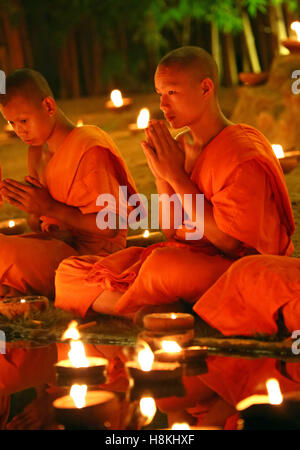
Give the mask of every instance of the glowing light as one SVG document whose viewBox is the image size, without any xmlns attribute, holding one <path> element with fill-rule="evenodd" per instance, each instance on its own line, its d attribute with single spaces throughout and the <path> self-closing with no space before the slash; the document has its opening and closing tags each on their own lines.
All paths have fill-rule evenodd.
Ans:
<svg viewBox="0 0 300 450">
<path fill-rule="evenodd" d="M 173 424 L 171 429 L 174 430 L 190 430 L 190 428 L 188 424 L 186 423 L 175 423 Z"/>
<path fill-rule="evenodd" d="M 63 334 L 61 339 L 64 340 L 68 339 L 77 340 L 80 338 L 80 334 L 77 328 L 78 324 L 78 322 L 73 320 L 73 321 L 70 322 L 67 329 Z"/>
<path fill-rule="evenodd" d="M 143 237 L 146 238 L 147 238 L 151 235 L 150 234 L 149 230 L 145 230 L 144 234 L 143 232 Z"/>
<path fill-rule="evenodd" d="M 299 21 L 296 21 L 292 22 L 290 26 L 291 30 L 295 31 L 297 37 L 297 41 L 300 41 L 300 23 Z"/>
<path fill-rule="evenodd" d="M 182 349 L 178 344 L 176 341 L 171 341 L 163 340 L 161 344 L 163 350 L 167 352 L 177 353 L 181 351 Z"/>
<path fill-rule="evenodd" d="M 177 315 L 176 317 L 176 314 L 172 313 L 171 315 L 171 319 L 174 319 L 172 320 L 176 319 Z"/>
<path fill-rule="evenodd" d="M 113 90 L 110 95 L 111 100 L 115 107 L 121 107 L 123 104 L 123 100 L 122 95 L 120 90 Z"/>
<path fill-rule="evenodd" d="M 73 400 L 75 405 L 78 409 L 82 408 L 86 405 L 86 401 L 87 385 L 83 385 L 73 384 L 70 390 L 70 396 L 71 396 Z"/>
<path fill-rule="evenodd" d="M 275 155 L 278 159 L 283 158 L 284 158 L 285 155 L 283 149 L 281 145 L 277 144 L 273 144 L 272 147 L 273 151 L 275 154 Z"/>
<path fill-rule="evenodd" d="M 150 117 L 150 113 L 148 109 L 149 108 L 144 108 L 140 110 L 137 120 L 137 126 L 140 130 L 141 129 L 147 128 L 149 121 Z"/>
<path fill-rule="evenodd" d="M 84 346 L 81 341 L 71 341 L 70 343 L 71 349 L 68 354 L 70 360 L 73 367 L 78 367 L 76 368 L 83 367 L 87 367 L 89 366 L 89 362 L 87 358 L 85 353 Z"/>
<path fill-rule="evenodd" d="M 26 300 L 24 299 L 22 299 L 21 298 L 20 303 L 26 303 Z"/>
<path fill-rule="evenodd" d="M 82 119 L 78 119 L 76 126 L 78 127 L 82 127 L 83 125 L 83 120 Z"/>
<path fill-rule="evenodd" d="M 140 408 L 141 414 L 147 418 L 147 422 L 143 424 L 144 426 L 150 423 L 154 417 L 156 413 L 157 410 L 155 400 L 151 397 L 144 397 L 140 399 Z"/>
<path fill-rule="evenodd" d="M 142 370 L 147 372 L 151 370 L 153 363 L 154 359 L 154 355 L 150 348 L 150 347 L 145 344 L 143 349 L 139 351 L 138 356 L 138 361 L 140 366 Z"/>
<path fill-rule="evenodd" d="M 267 380 L 266 385 L 268 393 L 269 399 L 269 403 L 275 405 L 281 404 L 283 400 L 282 394 L 280 388 L 278 381 L 275 378 Z"/>
<path fill-rule="evenodd" d="M 9 220 L 8 225 L 9 228 L 11 228 L 15 226 L 15 221 L 13 220 Z"/>
</svg>

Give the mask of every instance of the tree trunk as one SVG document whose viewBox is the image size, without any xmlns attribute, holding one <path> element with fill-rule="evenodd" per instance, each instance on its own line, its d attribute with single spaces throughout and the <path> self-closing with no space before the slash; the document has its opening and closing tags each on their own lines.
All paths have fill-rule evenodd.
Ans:
<svg viewBox="0 0 300 450">
<path fill-rule="evenodd" d="M 258 12 L 257 17 L 257 32 L 259 47 L 259 53 L 261 57 L 262 65 L 263 70 L 268 70 L 270 66 L 271 61 L 270 54 L 269 38 L 269 34 L 266 33 L 265 29 L 267 28 L 264 20 L 265 16 L 262 13 Z"/>
<path fill-rule="evenodd" d="M 102 56 L 102 47 L 100 41 L 100 39 L 95 26 L 93 26 L 92 29 L 92 58 L 93 64 L 92 68 L 93 90 L 93 95 L 97 96 L 100 95 L 101 91 L 101 78 Z"/>
<path fill-rule="evenodd" d="M 5 37 L 5 44 L 8 51 L 8 71 L 11 71 L 20 68 L 24 67 L 24 54 L 19 32 L 18 29 L 11 24 L 10 19 L 7 12 L 2 9 L 1 13 L 1 17 L 3 25 Z"/>
<path fill-rule="evenodd" d="M 212 22 L 211 25 L 211 41 L 212 55 L 216 62 L 219 70 L 219 75 L 220 83 L 221 83 L 223 79 L 222 58 L 219 39 L 219 31 L 218 27 L 216 23 Z"/>
<path fill-rule="evenodd" d="M 248 14 L 244 11 L 242 11 L 242 16 L 243 28 L 246 44 L 249 57 L 253 73 L 257 73 L 261 72 L 261 68 L 258 56 L 254 37 L 250 21 Z"/>
<path fill-rule="evenodd" d="M 237 85 L 239 80 L 238 79 L 238 73 L 234 43 L 233 37 L 231 33 L 224 33 L 224 46 L 226 58 L 226 64 L 228 73 L 229 83 L 231 85 Z"/>
<path fill-rule="evenodd" d="M 67 43 L 65 42 L 60 50 L 59 61 L 59 66 L 60 88 L 60 97 L 64 99 L 70 97 L 71 94 L 68 79 L 68 73 L 70 65 L 68 48 L 67 47 Z"/>
<path fill-rule="evenodd" d="M 93 82 L 92 73 L 91 60 L 90 56 L 91 52 L 89 39 L 87 38 L 88 32 L 87 28 L 82 23 L 82 31 L 79 36 L 79 49 L 82 66 L 83 73 L 86 93 L 88 95 L 93 95 Z"/>
<path fill-rule="evenodd" d="M 80 97 L 80 86 L 79 75 L 78 56 L 76 38 L 76 34 L 74 30 L 70 33 L 68 46 L 70 55 L 70 61 L 71 65 L 70 67 L 69 74 L 71 82 L 71 94 L 73 98 L 76 97 L 74 98 Z"/>
<path fill-rule="evenodd" d="M 274 45 L 276 49 L 276 54 L 289 54 L 289 51 L 280 43 L 287 38 L 287 32 L 285 24 L 281 6 L 279 5 L 270 6 L 270 11 L 271 25 L 272 33 L 274 36 Z"/>
</svg>

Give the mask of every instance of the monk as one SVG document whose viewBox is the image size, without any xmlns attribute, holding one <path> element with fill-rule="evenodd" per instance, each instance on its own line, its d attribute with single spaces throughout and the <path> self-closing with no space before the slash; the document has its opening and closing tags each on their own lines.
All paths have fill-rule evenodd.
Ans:
<svg viewBox="0 0 300 450">
<path fill-rule="evenodd" d="M 194 305 L 194 309 L 208 324 L 217 329 L 225 335 L 253 335 L 260 333 L 272 335 L 280 332 L 289 334 L 300 329 L 300 260 L 296 258 L 268 255 L 252 255 L 235 262 L 229 269 Z M 300 332 L 294 338 L 299 338 Z"/>
<path fill-rule="evenodd" d="M 152 120 L 146 132 L 146 139 L 142 144 L 149 167 L 154 175 L 160 200 L 160 215 L 161 227 L 168 241 L 144 249 L 136 247 L 126 249 L 93 264 L 85 258 L 65 259 L 56 271 L 56 305 L 83 316 L 90 310 L 106 314 L 135 315 L 139 310 L 156 309 L 173 310 L 177 301 L 181 299 L 192 304 L 225 272 L 236 259 L 249 254 L 261 254 L 290 255 L 294 249 L 291 240 L 294 229 L 292 210 L 282 170 L 269 143 L 262 134 L 251 126 L 231 123 L 223 114 L 218 99 L 218 74 L 216 62 L 205 50 L 197 47 L 182 47 L 167 54 L 159 63 L 154 78 L 156 91 L 160 97 L 160 107 L 171 127 L 184 131 L 174 140 L 164 122 Z"/>
<path fill-rule="evenodd" d="M 0 236 L 0 296 L 22 294 L 38 294 L 54 297 L 54 274 L 58 265 L 63 259 L 73 255 L 91 254 L 103 257 L 126 247 L 127 228 L 102 229 L 97 226 L 97 215 L 105 205 L 97 205 L 97 197 L 103 193 L 114 196 L 116 200 L 115 217 L 119 217 L 118 209 L 119 185 L 124 186 L 130 195 L 136 192 L 134 182 L 115 144 L 107 134 L 96 126 L 87 126 L 77 127 L 65 115 L 57 105 L 52 92 L 45 78 L 38 72 L 28 69 L 19 69 L 6 78 L 6 94 L 0 96 L 1 110 L 3 116 L 12 126 L 17 134 L 28 146 L 28 175 L 25 179 L 25 183 L 10 179 L 3 180 L 0 191 L 7 202 L 28 214 L 28 222 L 34 232 L 20 236 Z"/>
</svg>

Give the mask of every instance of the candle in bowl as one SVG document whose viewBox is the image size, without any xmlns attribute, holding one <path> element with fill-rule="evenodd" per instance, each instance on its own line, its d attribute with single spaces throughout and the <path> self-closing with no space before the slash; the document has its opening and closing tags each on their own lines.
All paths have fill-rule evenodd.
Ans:
<svg viewBox="0 0 300 450">
<path fill-rule="evenodd" d="M 69 359 L 59 361 L 56 364 L 57 384 L 61 386 L 68 386 L 77 383 L 91 385 L 103 384 L 106 380 L 106 371 L 108 363 L 107 359 L 99 357 L 86 357 L 84 346 L 80 340 L 80 334 L 78 330 L 78 323 L 75 321 L 71 321 L 66 331 L 63 333 L 62 340 L 70 339 L 70 350 L 68 354 Z"/>
<path fill-rule="evenodd" d="M 0 233 L 7 235 L 17 235 L 22 234 L 26 231 L 27 223 L 26 219 L 24 218 L 18 218 L 14 219 L 11 219 L 3 221 L 0 222 Z"/>
<path fill-rule="evenodd" d="M 132 105 L 132 99 L 130 98 L 123 98 L 122 94 L 120 90 L 115 89 L 111 92 L 110 96 L 110 100 L 105 103 L 107 109 L 108 109 L 112 111 L 121 111 L 126 109 Z"/>
<path fill-rule="evenodd" d="M 191 314 L 181 313 L 152 313 L 154 314 L 149 314 L 144 317 L 143 322 L 145 329 L 149 331 L 167 332 L 171 331 L 175 331 L 188 330 L 193 329 L 194 325 L 194 318 Z"/>
<path fill-rule="evenodd" d="M 133 246 L 146 247 L 155 243 L 161 242 L 165 241 L 165 237 L 163 233 L 159 231 L 152 231 L 146 230 L 142 233 L 130 236 L 127 237 L 126 244 L 127 247 Z"/>
<path fill-rule="evenodd" d="M 129 124 L 129 130 L 133 133 L 137 133 L 145 130 L 148 126 L 148 125 L 150 118 L 150 113 L 148 108 L 142 108 L 139 113 L 136 123 Z"/>
<path fill-rule="evenodd" d="M 292 54 L 296 53 L 300 53 L 300 23 L 299 21 L 295 21 L 291 23 L 290 28 L 294 33 L 295 38 L 290 38 L 285 40 L 281 42 L 283 46 L 287 48 Z"/>
<path fill-rule="evenodd" d="M 73 385 L 70 391 L 70 394 L 59 398 L 54 401 L 53 404 L 54 411 L 57 422 L 63 425 L 68 429 L 106 429 L 112 427 L 115 422 L 120 407 L 118 399 L 114 393 L 106 391 L 87 391 L 87 385 Z"/>
<path fill-rule="evenodd" d="M 48 298 L 43 296 L 25 296 L 23 297 L 12 297 L 4 298 L 0 303 L 0 314 L 4 315 L 9 318 L 12 318 L 16 316 L 21 316 L 28 317 L 30 313 L 43 310 L 48 308 L 49 302 Z"/>
<path fill-rule="evenodd" d="M 149 346 L 145 344 L 144 349 L 139 352 L 138 355 L 137 361 L 129 361 L 125 364 L 130 377 L 138 384 L 143 383 L 143 384 L 160 383 L 164 381 L 173 382 L 181 378 L 182 374 L 182 368 L 180 364 L 176 363 L 170 363 L 154 361 L 154 355 Z"/>
<path fill-rule="evenodd" d="M 297 167 L 299 160 L 300 155 L 300 151 L 289 151 L 285 152 L 280 144 L 272 144 L 272 148 L 281 166 L 284 173 L 286 174 L 290 172 Z"/>
<path fill-rule="evenodd" d="M 300 423 L 299 417 L 300 407 L 300 396 L 291 395 L 291 396 L 284 399 L 283 398 L 278 381 L 275 379 L 268 379 L 266 384 L 268 395 L 253 395 L 242 400 L 236 406 L 237 411 L 239 411 L 241 419 L 239 423 L 239 428 L 244 430 L 263 429 L 300 429 Z"/>
<path fill-rule="evenodd" d="M 76 127 L 82 127 L 84 124 L 82 119 L 78 119 L 76 125 Z"/>
</svg>

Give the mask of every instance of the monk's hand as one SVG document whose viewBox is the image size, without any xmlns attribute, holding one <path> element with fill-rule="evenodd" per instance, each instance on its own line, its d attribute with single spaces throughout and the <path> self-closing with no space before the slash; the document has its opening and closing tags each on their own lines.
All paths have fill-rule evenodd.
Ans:
<svg viewBox="0 0 300 450">
<path fill-rule="evenodd" d="M 156 177 L 164 180 L 172 184 L 172 180 L 177 179 L 184 175 L 186 175 L 184 167 L 185 159 L 185 155 L 180 145 L 171 135 L 166 125 L 163 121 L 153 120 L 150 123 L 146 133 L 148 140 L 142 143 L 146 158 L 150 168 Z"/>
<path fill-rule="evenodd" d="M 4 179 L 0 185 L 0 192 L 8 203 L 30 214 L 33 214 L 37 216 L 48 215 L 54 202 L 53 198 L 49 195 L 48 190 L 43 187 L 42 185 L 38 186 L 32 184 L 28 185 L 11 179 Z"/>
</svg>

